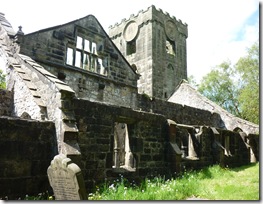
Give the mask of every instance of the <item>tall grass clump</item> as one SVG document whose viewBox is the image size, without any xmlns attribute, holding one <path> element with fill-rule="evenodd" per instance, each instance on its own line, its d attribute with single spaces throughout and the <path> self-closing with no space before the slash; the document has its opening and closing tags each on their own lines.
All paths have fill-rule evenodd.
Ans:
<svg viewBox="0 0 263 204">
<path fill-rule="evenodd" d="M 152 178 L 153 179 L 145 178 L 138 186 L 134 182 L 130 183 L 120 174 L 120 178 L 111 183 L 106 183 L 95 190 L 95 192 L 89 194 L 89 199 L 92 200 L 184 200 L 190 197 L 197 197 L 212 200 L 259 200 L 259 163 L 232 169 L 226 168 L 222 168 L 217 165 L 203 169 L 199 171 L 192 171 L 184 172 L 175 178 L 165 179 L 161 176 Z"/>
</svg>

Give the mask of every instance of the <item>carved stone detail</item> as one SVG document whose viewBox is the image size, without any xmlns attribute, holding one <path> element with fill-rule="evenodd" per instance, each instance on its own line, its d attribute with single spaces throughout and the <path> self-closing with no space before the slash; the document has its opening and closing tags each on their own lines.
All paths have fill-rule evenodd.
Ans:
<svg viewBox="0 0 263 204">
<path fill-rule="evenodd" d="M 125 26 L 124 31 L 124 39 L 128 42 L 132 41 L 137 35 L 138 33 L 138 26 L 136 22 L 135 21 L 131 21 Z"/>
<path fill-rule="evenodd" d="M 166 20 L 165 27 L 165 31 L 167 36 L 170 40 L 175 41 L 177 33 L 177 31 L 178 31 L 176 26 L 175 23 L 170 20 L 168 20 L 167 22 Z"/>
</svg>

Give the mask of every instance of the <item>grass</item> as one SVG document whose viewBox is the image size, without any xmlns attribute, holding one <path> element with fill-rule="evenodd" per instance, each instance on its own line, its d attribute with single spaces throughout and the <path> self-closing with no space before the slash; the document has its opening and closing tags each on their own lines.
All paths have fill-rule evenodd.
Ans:
<svg viewBox="0 0 263 204">
<path fill-rule="evenodd" d="M 119 180 L 117 180 L 111 184 L 105 184 L 97 188 L 95 192 L 89 194 L 89 200 L 184 200 L 190 197 L 197 197 L 212 200 L 259 200 L 259 164 L 258 163 L 231 169 L 227 168 L 222 168 L 217 165 L 203 169 L 200 171 L 185 172 L 177 178 L 166 180 L 160 177 L 156 177 L 153 179 L 146 179 L 138 186 L 133 183 L 129 183 L 121 176 Z"/>
<path fill-rule="evenodd" d="M 197 171 L 185 172 L 176 178 L 165 180 L 164 178 L 158 177 L 151 179 L 146 178 L 139 186 L 134 183 L 136 182 L 129 183 L 121 174 L 119 179 L 110 184 L 106 183 L 96 187 L 96 190 L 88 195 L 88 200 L 184 200 L 188 198 L 193 197 L 210 200 L 259 200 L 259 163 L 249 165 L 236 168 L 222 168 L 217 165 Z M 50 196 L 47 191 L 36 196 L 30 196 L 26 195 L 22 200 L 54 200 L 54 196 Z"/>
</svg>

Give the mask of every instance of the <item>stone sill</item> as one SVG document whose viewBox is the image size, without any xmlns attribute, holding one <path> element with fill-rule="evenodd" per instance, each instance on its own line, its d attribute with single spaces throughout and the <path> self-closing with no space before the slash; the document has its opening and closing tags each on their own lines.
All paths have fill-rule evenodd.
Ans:
<svg viewBox="0 0 263 204">
<path fill-rule="evenodd" d="M 136 168 L 126 167 L 127 166 L 122 166 L 118 168 L 117 169 L 114 165 L 113 168 L 113 172 L 118 173 L 123 173 L 132 172 L 136 172 Z"/>
<path fill-rule="evenodd" d="M 188 161 L 186 160 L 197 161 L 201 160 L 197 157 L 182 157 L 182 160 Z"/>
</svg>

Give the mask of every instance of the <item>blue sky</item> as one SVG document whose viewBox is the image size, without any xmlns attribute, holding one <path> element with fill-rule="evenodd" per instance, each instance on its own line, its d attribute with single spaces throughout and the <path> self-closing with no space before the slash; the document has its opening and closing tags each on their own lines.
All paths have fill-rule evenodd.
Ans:
<svg viewBox="0 0 263 204">
<path fill-rule="evenodd" d="M 259 8 L 248 18 L 246 23 L 250 25 L 252 25 L 256 22 L 254 21 L 258 21 L 259 17 Z"/>
<path fill-rule="evenodd" d="M 0 12 L 5 13 L 6 18 L 12 25 L 16 32 L 21 24 L 25 34 L 49 27 L 65 23 L 92 14 L 97 18 L 107 32 L 109 26 L 121 21 L 124 18 L 128 19 L 131 14 L 136 14 L 141 10 L 146 10 L 149 6 L 154 5 L 164 11 L 188 24 L 187 55 L 188 76 L 193 75 L 198 81 L 214 67 L 229 59 L 234 65 L 238 59 L 246 54 L 246 50 L 258 39 L 259 33 L 259 22 L 258 18 L 259 8 L 259 0 L 168 0 L 143 0 L 115 0 L 107 1 L 75 0 L 70 2 L 58 0 L 33 1 L 29 0 L 5 0 L 1 3 Z"/>
<path fill-rule="evenodd" d="M 255 12 L 251 14 L 251 15 L 244 23 L 244 27 L 239 30 L 241 31 L 237 32 L 236 37 L 235 41 L 236 40 L 239 41 L 246 40 L 243 38 L 247 37 L 245 35 L 246 30 L 246 26 L 254 26 L 256 24 L 260 25 L 259 24 L 259 7 Z"/>
</svg>

